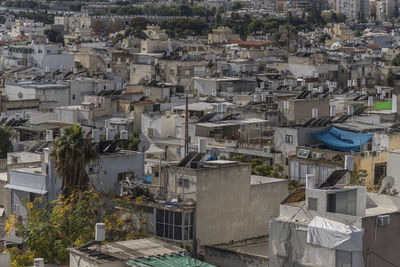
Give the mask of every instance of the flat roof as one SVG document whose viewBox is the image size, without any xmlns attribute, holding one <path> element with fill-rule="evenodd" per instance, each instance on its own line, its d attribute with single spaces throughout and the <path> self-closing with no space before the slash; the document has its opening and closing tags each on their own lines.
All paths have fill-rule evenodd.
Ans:
<svg viewBox="0 0 400 267">
<path fill-rule="evenodd" d="M 264 176 L 251 175 L 251 184 L 263 184 L 270 183 L 283 182 L 288 181 L 288 180 L 281 178 L 266 177 Z"/>
<path fill-rule="evenodd" d="M 265 123 L 268 121 L 266 120 L 255 118 L 246 118 L 248 119 L 232 120 L 228 120 L 216 122 L 210 122 L 200 123 L 196 124 L 196 126 L 200 126 L 210 128 L 224 127 L 231 126 L 247 124 L 264 123 Z"/>
</svg>

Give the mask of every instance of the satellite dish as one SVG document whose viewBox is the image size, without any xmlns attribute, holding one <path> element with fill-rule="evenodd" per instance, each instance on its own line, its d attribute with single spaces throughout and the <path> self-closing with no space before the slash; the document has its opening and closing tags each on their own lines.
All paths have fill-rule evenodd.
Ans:
<svg viewBox="0 0 400 267">
<path fill-rule="evenodd" d="M 17 94 L 18 98 L 22 99 L 23 98 L 23 94 L 24 93 L 20 92 Z"/>
<path fill-rule="evenodd" d="M 390 176 L 385 177 L 382 181 L 382 185 L 378 192 L 378 194 L 381 194 L 385 189 L 389 189 L 393 186 L 394 182 L 394 177 Z"/>
</svg>

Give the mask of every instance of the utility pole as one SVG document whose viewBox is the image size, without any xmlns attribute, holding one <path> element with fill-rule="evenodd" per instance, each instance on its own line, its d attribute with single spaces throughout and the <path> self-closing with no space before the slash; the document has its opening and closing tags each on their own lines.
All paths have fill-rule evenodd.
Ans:
<svg viewBox="0 0 400 267">
<path fill-rule="evenodd" d="M 188 93 L 186 90 L 185 110 L 185 156 L 187 155 L 189 151 L 188 138 Z"/>
</svg>

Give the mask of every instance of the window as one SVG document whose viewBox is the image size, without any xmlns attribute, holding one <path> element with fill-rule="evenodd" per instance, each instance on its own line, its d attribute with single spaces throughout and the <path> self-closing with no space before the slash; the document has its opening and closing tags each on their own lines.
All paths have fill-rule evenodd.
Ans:
<svg viewBox="0 0 400 267">
<path fill-rule="evenodd" d="M 311 210 L 317 211 L 318 201 L 318 199 L 316 198 L 310 198 L 309 196 L 308 201 L 308 209 Z"/>
<path fill-rule="evenodd" d="M 189 180 L 185 178 L 179 178 L 178 181 L 178 185 L 181 187 L 189 188 L 190 186 Z"/>
<path fill-rule="evenodd" d="M 336 211 L 336 194 L 328 194 L 327 197 L 327 212 L 331 212 L 335 213 Z"/>
<path fill-rule="evenodd" d="M 156 209 L 156 236 L 173 240 L 180 241 L 189 240 L 193 239 L 193 232 L 194 228 L 193 223 L 194 221 L 193 216 L 193 212 L 183 212 L 166 210 L 160 209 Z"/>
<path fill-rule="evenodd" d="M 379 181 L 386 176 L 386 172 L 387 168 L 386 163 L 376 163 L 374 167 L 374 185 L 380 184 L 379 183 Z"/>
<path fill-rule="evenodd" d="M 285 135 L 285 142 L 288 143 L 293 143 L 293 136 L 291 135 Z"/>
<path fill-rule="evenodd" d="M 76 97 L 74 93 L 72 96 L 72 100 L 75 100 Z"/>
</svg>

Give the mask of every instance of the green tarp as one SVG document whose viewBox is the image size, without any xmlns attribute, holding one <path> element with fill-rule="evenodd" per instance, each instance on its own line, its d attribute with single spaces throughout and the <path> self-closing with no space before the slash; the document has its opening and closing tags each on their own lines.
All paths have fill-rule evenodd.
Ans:
<svg viewBox="0 0 400 267">
<path fill-rule="evenodd" d="M 132 260 L 127 260 L 125 263 L 130 266 L 135 267 L 172 267 L 170 266 L 177 267 L 216 267 L 216 266 L 200 261 L 189 256 L 185 254 L 173 254 L 171 255 L 158 256 L 148 257 L 144 257 Z"/>
<path fill-rule="evenodd" d="M 376 109 L 377 111 L 382 110 L 391 110 L 392 108 L 392 101 L 387 101 L 383 102 L 376 102 Z"/>
</svg>

